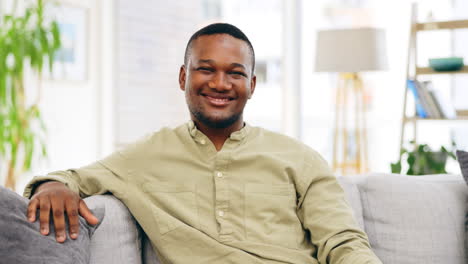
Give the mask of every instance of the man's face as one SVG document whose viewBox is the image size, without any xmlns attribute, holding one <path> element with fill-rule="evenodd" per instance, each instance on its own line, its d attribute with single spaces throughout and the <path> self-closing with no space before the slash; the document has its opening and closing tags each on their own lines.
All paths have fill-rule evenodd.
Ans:
<svg viewBox="0 0 468 264">
<path fill-rule="evenodd" d="M 185 91 L 186 99 L 192 118 L 211 128 L 225 128 L 230 126 L 237 122 L 243 122 L 242 116 L 244 108 L 248 99 L 252 96 L 255 88 L 256 78 L 252 73 L 252 57 L 248 44 L 241 40 L 226 34 L 216 34 L 214 35 L 204 35 L 193 41 L 190 55 L 187 62 L 187 65 L 183 65 L 180 70 L 179 80 L 180 88 Z"/>
</svg>

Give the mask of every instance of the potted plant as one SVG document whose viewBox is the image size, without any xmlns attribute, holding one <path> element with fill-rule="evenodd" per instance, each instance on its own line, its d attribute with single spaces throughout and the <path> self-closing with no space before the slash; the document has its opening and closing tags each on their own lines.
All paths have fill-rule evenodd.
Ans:
<svg viewBox="0 0 468 264">
<path fill-rule="evenodd" d="M 406 162 L 407 168 L 405 174 L 410 175 L 444 174 L 447 173 L 445 169 L 447 160 L 449 157 L 455 160 L 456 158 L 453 152 L 442 146 L 439 151 L 435 151 L 430 148 L 427 144 L 417 144 L 413 141 L 409 142 L 414 146 L 414 150 L 410 151 L 404 148 L 401 150 L 399 159 L 396 163 L 391 163 L 391 169 L 392 173 L 402 174 L 402 162 Z M 452 143 L 452 150 L 455 145 L 456 144 Z"/>
<path fill-rule="evenodd" d="M 48 65 L 48 70 L 52 71 L 54 58 L 61 45 L 59 28 L 57 22 L 53 20 L 46 20 L 43 0 L 37 0 L 27 7 L 21 15 L 17 15 L 16 8 L 17 4 L 16 0 L 11 14 L 5 15 L 0 19 L 0 161 L 6 170 L 6 176 L 5 187 L 15 189 L 17 175 L 30 169 L 34 157 L 47 155 L 44 140 L 45 128 L 38 105 L 41 91 L 40 77 L 44 67 Z M 38 76 L 37 97 L 33 98 L 25 92 L 24 78 L 26 70 L 30 70 Z"/>
</svg>

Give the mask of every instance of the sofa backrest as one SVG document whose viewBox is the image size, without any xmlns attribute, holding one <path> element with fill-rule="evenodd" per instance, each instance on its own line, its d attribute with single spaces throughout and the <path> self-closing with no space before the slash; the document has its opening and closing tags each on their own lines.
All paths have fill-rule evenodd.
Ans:
<svg viewBox="0 0 468 264">
<path fill-rule="evenodd" d="M 337 177 L 347 194 L 349 201 L 357 216 L 361 210 L 364 227 L 374 251 L 385 264 L 397 264 L 440 263 L 463 264 L 468 263 L 464 245 L 465 231 L 465 217 L 467 206 L 468 188 L 460 175 L 407 176 L 388 174 L 371 174 L 364 176 Z M 359 201 L 355 196 L 356 187 L 359 192 Z M 356 216 L 359 224 L 360 217 Z"/>
</svg>

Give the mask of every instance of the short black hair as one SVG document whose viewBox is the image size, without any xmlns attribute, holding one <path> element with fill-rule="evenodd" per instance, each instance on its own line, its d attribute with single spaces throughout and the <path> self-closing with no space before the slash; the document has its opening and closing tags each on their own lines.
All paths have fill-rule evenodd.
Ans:
<svg viewBox="0 0 468 264">
<path fill-rule="evenodd" d="M 187 65 L 191 50 L 194 39 L 195 40 L 202 36 L 207 35 L 223 34 L 227 34 L 233 37 L 241 40 L 247 43 L 251 52 L 252 62 L 252 73 L 254 72 L 255 66 L 255 54 L 253 46 L 250 41 L 247 37 L 240 29 L 233 25 L 226 23 L 215 23 L 204 27 L 199 30 L 192 35 L 187 44 L 185 51 L 184 60 L 184 64 Z"/>
</svg>

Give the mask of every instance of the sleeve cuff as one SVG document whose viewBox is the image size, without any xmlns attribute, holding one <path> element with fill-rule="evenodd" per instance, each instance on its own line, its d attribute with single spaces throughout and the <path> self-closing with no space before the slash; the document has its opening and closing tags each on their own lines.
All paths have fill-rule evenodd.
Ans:
<svg viewBox="0 0 468 264">
<path fill-rule="evenodd" d="M 79 193 L 79 189 L 77 185 L 66 179 L 62 176 L 54 175 L 49 175 L 45 176 L 37 176 L 32 179 L 26 186 L 23 193 L 23 196 L 29 199 L 30 199 L 32 195 L 33 195 L 36 188 L 41 184 L 48 181 L 55 181 L 60 182 L 64 184 L 69 188 L 76 193 Z"/>
</svg>

